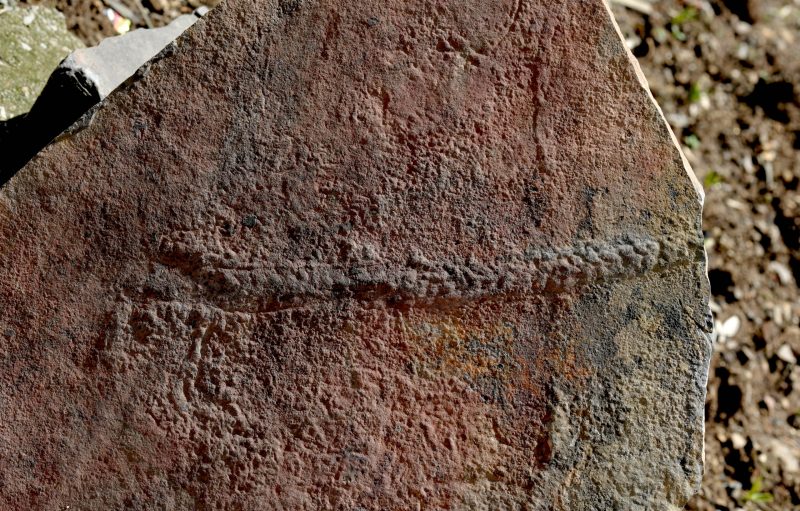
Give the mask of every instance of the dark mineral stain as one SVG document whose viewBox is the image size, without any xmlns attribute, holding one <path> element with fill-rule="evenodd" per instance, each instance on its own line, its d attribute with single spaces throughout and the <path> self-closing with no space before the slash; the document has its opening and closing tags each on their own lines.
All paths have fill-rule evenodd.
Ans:
<svg viewBox="0 0 800 511">
<path fill-rule="evenodd" d="M 303 2 L 302 0 L 279 0 L 279 16 L 283 17 L 292 15 L 300 8 Z"/>
<path fill-rule="evenodd" d="M 255 215 L 246 215 L 243 219 L 242 221 L 242 225 L 246 227 L 251 228 L 255 226 L 256 225 L 256 221 L 257 219 Z"/>
</svg>

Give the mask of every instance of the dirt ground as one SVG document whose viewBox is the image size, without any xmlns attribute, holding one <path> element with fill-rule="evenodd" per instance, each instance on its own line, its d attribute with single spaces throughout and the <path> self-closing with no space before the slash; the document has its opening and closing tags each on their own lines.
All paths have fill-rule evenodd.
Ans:
<svg viewBox="0 0 800 511">
<path fill-rule="evenodd" d="M 705 228 L 714 311 L 718 330 L 707 398 L 706 471 L 703 492 L 688 505 L 689 510 L 800 510 L 800 369 L 796 363 L 800 352 L 800 301 L 797 284 L 800 279 L 800 12 L 800 0 L 701 0 L 681 2 L 673 0 L 633 0 L 638 7 L 613 6 L 628 44 L 640 62 L 654 92 L 706 191 Z M 69 27 L 89 45 L 115 33 L 101 0 L 44 0 L 66 13 Z M 158 26 L 201 5 L 214 6 L 218 0 L 105 0 L 128 14 L 136 26 Z"/>
<path fill-rule="evenodd" d="M 65 15 L 68 28 L 72 31 L 89 46 L 97 45 L 103 38 L 118 35 L 107 15 L 106 10 L 111 7 L 131 21 L 131 28 L 151 28 L 165 25 L 178 16 L 189 13 L 201 6 L 212 7 L 216 6 L 221 0 L 26 0 L 20 0 L 20 3 L 34 5 L 45 5 L 55 7 Z"/>
</svg>

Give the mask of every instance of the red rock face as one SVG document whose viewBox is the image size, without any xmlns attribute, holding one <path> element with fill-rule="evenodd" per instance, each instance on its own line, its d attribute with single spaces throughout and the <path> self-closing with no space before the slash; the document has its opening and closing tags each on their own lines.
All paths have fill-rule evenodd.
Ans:
<svg viewBox="0 0 800 511">
<path fill-rule="evenodd" d="M 700 195 L 658 110 L 640 79 L 601 1 L 532 2 L 296 1 L 236 2 L 219 7 L 128 87 L 102 105 L 88 128 L 51 146 L 13 178 L 0 193 L 0 507 L 14 509 L 553 509 L 558 510 L 673 509 L 689 497 L 700 479 L 704 388 L 709 353 Z"/>
</svg>

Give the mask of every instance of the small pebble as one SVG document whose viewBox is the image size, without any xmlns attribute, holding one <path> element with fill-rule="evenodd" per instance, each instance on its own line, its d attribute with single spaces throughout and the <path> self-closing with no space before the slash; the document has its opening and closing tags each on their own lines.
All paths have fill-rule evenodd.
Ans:
<svg viewBox="0 0 800 511">
<path fill-rule="evenodd" d="M 785 344 L 779 348 L 776 354 L 778 358 L 787 363 L 792 364 L 796 364 L 797 360 L 792 349 L 789 345 Z"/>
<path fill-rule="evenodd" d="M 777 261 L 771 261 L 768 266 L 770 270 L 776 273 L 782 285 L 789 285 L 793 283 L 793 276 L 791 270 L 785 265 Z"/>
<path fill-rule="evenodd" d="M 734 432 L 730 434 L 730 439 L 734 448 L 737 449 L 741 449 L 745 447 L 747 443 L 746 437 L 740 433 Z"/>
<path fill-rule="evenodd" d="M 741 321 L 738 317 L 734 315 L 729 318 L 721 323 L 717 322 L 717 332 L 720 337 L 731 337 L 737 334 L 739 330 L 741 325 Z"/>
</svg>

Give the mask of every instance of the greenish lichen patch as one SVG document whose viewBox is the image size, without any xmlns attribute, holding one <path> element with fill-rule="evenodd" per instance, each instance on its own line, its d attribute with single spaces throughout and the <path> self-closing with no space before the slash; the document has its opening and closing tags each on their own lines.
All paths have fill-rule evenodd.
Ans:
<svg viewBox="0 0 800 511">
<path fill-rule="evenodd" d="M 54 9 L 39 6 L 27 7 L 12 6 L 0 9 L 0 121 L 19 115 L 28 111 L 43 88 L 49 76 L 62 59 L 74 50 L 83 46 L 79 39 L 67 30 L 63 15 Z"/>
</svg>

